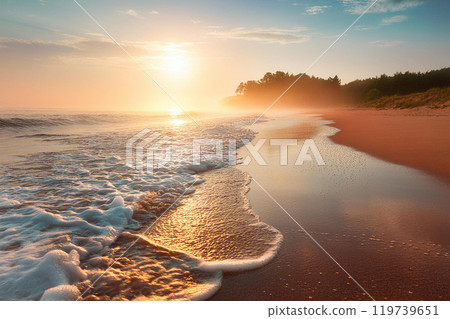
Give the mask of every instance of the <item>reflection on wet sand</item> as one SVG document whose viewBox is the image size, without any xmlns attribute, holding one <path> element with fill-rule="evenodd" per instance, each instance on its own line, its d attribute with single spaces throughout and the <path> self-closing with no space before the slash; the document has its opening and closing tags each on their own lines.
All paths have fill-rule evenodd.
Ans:
<svg viewBox="0 0 450 319">
<path fill-rule="evenodd" d="M 250 165 L 241 167 L 266 188 L 271 195 L 377 300 L 447 300 L 449 288 L 448 273 L 450 239 L 448 233 L 450 222 L 448 215 L 450 189 L 448 185 L 419 171 L 379 160 L 350 148 L 334 144 L 328 137 L 338 130 L 327 126 L 323 125 L 310 135 L 300 134 L 301 138 L 313 137 L 327 165 L 317 167 L 313 162 L 298 166 L 293 165 L 301 145 L 289 147 L 289 166 L 279 166 L 279 146 L 264 145 L 260 152 L 267 162 L 267 166 Z M 335 263 L 320 250 L 276 204 L 271 201 L 255 183 L 251 183 L 248 195 L 253 208 L 263 221 L 277 228 L 285 238 L 276 259 L 263 268 L 243 274 L 225 275 L 222 289 L 212 299 L 221 300 L 370 300 L 367 296 L 349 279 Z M 255 129 L 261 133 L 256 138 L 272 138 L 273 127 L 279 127 L 278 120 L 260 124 Z M 295 131 L 286 128 L 281 136 L 285 138 L 299 138 Z M 311 119 L 315 124 L 320 119 L 316 117 Z M 306 126 L 312 125 L 305 118 Z"/>
<path fill-rule="evenodd" d="M 235 270 L 243 270 L 257 267 L 269 261 L 275 254 L 282 237 L 277 230 L 259 221 L 258 217 L 252 214 L 245 194 L 249 177 L 244 171 L 229 167 L 204 173 L 205 182 L 196 189 L 195 195 L 183 201 L 181 205 L 173 212 L 164 215 L 146 236 L 151 243 L 177 251 L 181 251 L 204 261 L 200 268 L 205 269 L 215 269 L 228 271 Z"/>
</svg>

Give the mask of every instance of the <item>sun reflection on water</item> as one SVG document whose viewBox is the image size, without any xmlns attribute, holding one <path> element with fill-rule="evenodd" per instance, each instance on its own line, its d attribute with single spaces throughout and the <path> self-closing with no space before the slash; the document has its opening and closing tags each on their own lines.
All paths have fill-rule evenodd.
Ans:
<svg viewBox="0 0 450 319">
<path fill-rule="evenodd" d="M 170 123 L 174 126 L 180 126 L 186 123 L 186 121 L 182 119 L 174 118 L 170 120 Z"/>
</svg>

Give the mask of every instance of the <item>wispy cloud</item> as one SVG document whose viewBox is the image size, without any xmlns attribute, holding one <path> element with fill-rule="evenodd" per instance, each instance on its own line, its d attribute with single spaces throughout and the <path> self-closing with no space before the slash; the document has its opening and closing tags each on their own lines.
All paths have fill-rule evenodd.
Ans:
<svg viewBox="0 0 450 319">
<path fill-rule="evenodd" d="M 87 32 L 83 34 L 87 35 L 89 37 L 94 37 L 104 39 L 108 39 L 108 38 L 105 34 L 96 32 Z M 69 36 L 70 38 L 70 35 Z"/>
<path fill-rule="evenodd" d="M 116 44 L 110 41 L 101 39 L 100 35 L 94 39 L 76 36 L 66 37 L 70 39 L 56 42 L 5 38 L 0 37 L 0 53 L 4 56 L 20 59 L 21 58 L 37 60 L 53 60 L 62 58 L 79 60 L 86 59 L 97 59 L 102 60 L 110 58 L 128 60 L 129 58 L 118 48 Z M 179 43 L 155 41 L 146 41 L 144 42 L 130 42 L 121 44 L 131 55 L 137 58 L 150 58 L 157 59 L 168 52 L 182 52 L 184 48 L 194 43 Z"/>
<path fill-rule="evenodd" d="M 395 23 L 399 23 L 404 21 L 408 18 L 406 16 L 400 15 L 396 15 L 391 17 L 382 19 L 380 25 L 384 26 L 389 25 Z"/>
<path fill-rule="evenodd" d="M 208 34 L 219 38 L 228 39 L 239 39 L 243 40 L 270 43 L 288 44 L 293 43 L 300 43 L 305 42 L 309 40 L 309 37 L 310 36 L 300 33 L 306 29 L 299 27 L 290 29 L 268 28 L 247 29 L 243 28 L 236 28 L 226 31 L 212 31 Z"/>
<path fill-rule="evenodd" d="M 152 10 L 147 12 L 139 12 L 133 9 L 129 9 L 127 10 L 122 10 L 116 11 L 120 14 L 123 15 L 127 15 L 133 17 L 138 17 L 142 18 L 146 15 L 160 15 L 160 12 L 156 10 Z"/>
<path fill-rule="evenodd" d="M 372 13 L 379 12 L 393 12 L 402 11 L 411 8 L 419 6 L 431 0 L 378 0 L 376 4 L 368 11 Z M 375 0 L 341 0 L 343 4 L 349 12 L 356 14 L 360 14 Z"/>
<path fill-rule="evenodd" d="M 123 15 L 127 15 L 135 17 L 139 15 L 138 14 L 135 10 L 131 9 L 127 9 L 129 10 L 119 10 L 118 12 Z"/>
<path fill-rule="evenodd" d="M 5 38 L 0 38 L 0 51 L 4 54 L 11 54 L 15 56 L 28 56 L 39 59 L 41 58 L 45 59 L 64 56 L 98 58 L 120 56 L 124 55 L 117 46 L 117 45 L 109 41 L 77 37 L 73 37 L 78 40 L 68 40 L 56 42 Z M 125 44 L 124 48 L 134 56 L 141 56 L 149 54 L 148 50 L 141 45 Z"/>
<path fill-rule="evenodd" d="M 314 15 L 322 13 L 324 13 L 326 9 L 330 8 L 330 6 L 324 5 L 322 6 L 313 6 L 309 7 L 306 9 L 306 13 L 310 15 Z"/>
<path fill-rule="evenodd" d="M 364 31 L 373 29 L 373 27 L 371 27 L 364 25 L 355 25 L 353 28 L 354 31 Z"/>
<path fill-rule="evenodd" d="M 392 47 L 397 46 L 403 43 L 402 41 L 386 41 L 379 40 L 375 41 L 369 42 L 370 45 L 376 47 Z"/>
<path fill-rule="evenodd" d="M 357 25 L 353 27 L 353 30 L 357 30 L 362 31 L 380 29 L 378 28 L 382 27 L 397 23 L 400 23 L 406 20 L 409 17 L 402 15 L 394 15 L 396 16 L 386 17 L 388 18 L 383 18 L 378 25 L 367 26 L 363 25 Z"/>
</svg>

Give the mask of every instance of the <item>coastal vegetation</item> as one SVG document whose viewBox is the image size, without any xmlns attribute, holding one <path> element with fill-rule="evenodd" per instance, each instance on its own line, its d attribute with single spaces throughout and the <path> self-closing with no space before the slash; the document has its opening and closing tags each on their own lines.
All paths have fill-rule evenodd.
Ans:
<svg viewBox="0 0 450 319">
<path fill-rule="evenodd" d="M 243 106 L 256 107 L 262 104 L 269 105 L 285 92 L 280 101 L 285 107 L 352 105 L 382 108 L 382 107 L 411 108 L 426 105 L 436 108 L 449 106 L 450 90 L 450 67 L 426 72 L 398 72 L 391 76 L 383 75 L 362 80 L 358 79 L 346 84 L 341 84 L 341 80 L 337 75 L 326 79 L 305 74 L 295 74 L 279 71 L 274 73 L 268 72 L 260 79 L 240 83 L 235 91 L 236 95 L 225 99 L 225 105 L 242 107 Z M 292 84 L 292 88 L 286 91 Z"/>
</svg>

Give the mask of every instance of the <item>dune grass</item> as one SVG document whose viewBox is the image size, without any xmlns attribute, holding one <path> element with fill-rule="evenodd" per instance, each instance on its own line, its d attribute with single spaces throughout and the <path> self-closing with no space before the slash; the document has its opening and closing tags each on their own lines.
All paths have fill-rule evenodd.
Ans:
<svg viewBox="0 0 450 319">
<path fill-rule="evenodd" d="M 445 88 L 433 88 L 423 92 L 415 93 L 404 95 L 395 95 L 381 98 L 368 102 L 359 105 L 359 107 L 367 108 L 388 109 L 409 109 L 419 107 L 427 107 L 435 109 L 442 109 L 450 106 L 450 86 Z"/>
</svg>

